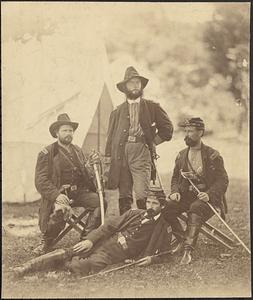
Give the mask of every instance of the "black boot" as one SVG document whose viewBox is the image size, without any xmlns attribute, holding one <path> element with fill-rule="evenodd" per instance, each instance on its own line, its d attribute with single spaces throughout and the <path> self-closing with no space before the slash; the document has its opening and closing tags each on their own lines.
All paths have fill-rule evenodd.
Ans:
<svg viewBox="0 0 253 300">
<path fill-rule="evenodd" d="M 188 223 L 186 233 L 186 237 L 184 245 L 184 254 L 181 260 L 180 264 L 183 265 L 189 264 L 191 262 L 192 258 L 191 254 L 195 247 L 200 229 L 201 229 L 202 222 L 202 218 L 196 214 L 195 213 L 191 213 L 188 217 Z"/>
<path fill-rule="evenodd" d="M 39 256 L 47 253 L 51 251 L 52 249 L 52 247 L 51 246 L 54 239 L 52 238 L 50 238 L 44 234 L 41 239 L 40 244 L 34 249 L 33 249 L 32 253 L 37 256 Z"/>
<path fill-rule="evenodd" d="M 172 230 L 173 235 L 176 237 L 175 245 L 171 250 L 171 254 L 173 254 L 177 252 L 182 249 L 183 244 L 185 239 L 185 233 L 181 224 L 177 218 L 174 218 L 170 220 L 170 223 Z"/>
<path fill-rule="evenodd" d="M 146 209 L 146 198 L 142 199 L 140 199 L 136 200 L 136 204 L 138 209 Z"/>
<path fill-rule="evenodd" d="M 124 214 L 124 213 L 130 209 L 131 209 L 131 206 L 133 202 L 133 199 L 129 197 L 124 197 L 126 198 L 119 198 L 119 211 L 120 215 Z"/>
</svg>

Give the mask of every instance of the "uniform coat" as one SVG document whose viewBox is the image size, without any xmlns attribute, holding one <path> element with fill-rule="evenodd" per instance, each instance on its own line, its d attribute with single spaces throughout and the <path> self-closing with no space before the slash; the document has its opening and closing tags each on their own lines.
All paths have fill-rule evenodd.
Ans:
<svg viewBox="0 0 253 300">
<path fill-rule="evenodd" d="M 145 211 L 141 209 L 130 209 L 122 215 L 107 220 L 104 225 L 102 225 L 88 234 L 86 239 L 92 241 L 95 246 L 95 248 L 101 245 L 105 241 L 118 232 L 123 232 L 131 223 L 131 225 L 139 220 Z M 161 215 L 156 224 L 150 239 L 146 248 L 142 252 L 141 256 L 145 256 L 154 255 L 157 251 L 161 252 L 169 249 L 170 243 L 169 235 L 167 230 L 168 224 Z M 126 240 L 127 243 L 127 237 Z"/>
<path fill-rule="evenodd" d="M 110 157 L 111 163 L 108 179 L 108 189 L 116 189 L 119 184 L 120 172 L 122 163 L 122 159 L 124 154 L 125 144 L 128 138 L 130 125 L 130 121 L 128 105 L 127 101 L 117 107 L 111 114 L 109 122 L 107 141 L 105 151 L 105 156 Z M 161 108 L 159 104 L 152 101 L 151 100 L 141 99 L 140 103 L 139 122 L 144 134 L 147 145 L 152 148 L 153 146 L 154 140 L 157 135 L 164 141 L 168 141 L 171 140 L 173 132 L 173 126 L 166 112 Z"/>
<path fill-rule="evenodd" d="M 227 173 L 224 166 L 223 158 L 219 155 L 213 160 L 209 157 L 214 153 L 214 149 L 202 143 L 201 146 L 201 152 L 203 168 L 203 176 L 201 177 L 203 181 L 206 185 L 206 191 L 209 196 L 210 202 L 219 207 L 223 198 L 228 186 L 229 181 Z M 180 173 L 181 168 L 184 171 L 188 171 L 187 162 L 187 158 L 189 150 L 189 147 L 179 152 L 175 162 L 175 166 L 171 182 L 171 193 L 183 193 L 187 192 L 189 185 L 188 180 L 183 178 Z"/>
<path fill-rule="evenodd" d="M 61 192 L 60 193 L 61 181 L 61 175 L 59 155 L 58 147 L 58 143 L 56 142 L 43 149 L 38 155 L 35 173 L 35 185 L 38 191 L 41 195 L 41 202 L 39 212 L 39 224 L 41 232 L 44 233 L 46 232 L 50 214 L 52 213 L 55 200 Z M 78 158 L 80 162 L 81 170 L 84 177 L 88 178 L 90 190 L 96 192 L 96 188 L 93 180 L 93 176 L 89 170 L 85 167 L 86 159 L 81 149 L 77 146 L 73 145 Z"/>
</svg>

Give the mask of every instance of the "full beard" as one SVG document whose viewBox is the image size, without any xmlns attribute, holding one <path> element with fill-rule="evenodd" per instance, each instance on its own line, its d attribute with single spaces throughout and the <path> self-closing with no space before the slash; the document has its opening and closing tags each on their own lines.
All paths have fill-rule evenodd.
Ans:
<svg viewBox="0 0 253 300">
<path fill-rule="evenodd" d="M 149 209 L 147 209 L 147 215 L 152 218 L 153 217 L 155 216 L 155 211 L 151 208 Z"/>
<path fill-rule="evenodd" d="M 71 136 L 67 136 L 63 138 L 60 137 L 59 140 L 62 144 L 67 145 L 71 144 L 71 143 L 73 139 Z"/>
<path fill-rule="evenodd" d="M 126 91 L 126 93 L 125 93 L 128 99 L 133 100 L 134 100 L 142 96 L 143 95 L 143 91 L 141 90 L 137 91 L 139 92 Z"/>
<path fill-rule="evenodd" d="M 195 141 L 188 137 L 185 137 L 184 140 L 187 146 L 192 147 L 196 146 L 198 143 L 198 141 Z"/>
</svg>

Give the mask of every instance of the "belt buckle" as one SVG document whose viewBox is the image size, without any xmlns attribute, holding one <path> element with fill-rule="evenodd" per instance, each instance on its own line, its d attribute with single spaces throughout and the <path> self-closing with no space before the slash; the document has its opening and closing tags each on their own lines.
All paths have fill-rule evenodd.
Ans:
<svg viewBox="0 0 253 300">
<path fill-rule="evenodd" d="M 128 136 L 128 141 L 131 142 L 136 142 L 136 137 L 134 136 Z"/>
<path fill-rule="evenodd" d="M 72 191 L 76 191 L 77 189 L 77 185 L 74 185 L 70 187 L 71 192 Z"/>
</svg>

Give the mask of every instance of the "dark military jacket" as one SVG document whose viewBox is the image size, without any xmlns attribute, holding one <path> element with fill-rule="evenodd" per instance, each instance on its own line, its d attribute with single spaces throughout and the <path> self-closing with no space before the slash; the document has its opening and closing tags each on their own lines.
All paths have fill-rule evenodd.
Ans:
<svg viewBox="0 0 253 300">
<path fill-rule="evenodd" d="M 227 189 L 229 182 L 227 173 L 224 167 L 223 159 L 220 155 L 213 159 L 210 158 L 211 156 L 216 150 L 202 143 L 201 146 L 201 152 L 203 168 L 203 173 L 202 180 L 206 185 L 206 191 L 209 195 L 210 201 L 212 204 L 219 206 Z M 180 151 L 175 161 L 175 165 L 172 177 L 171 184 L 171 193 L 179 192 L 180 193 L 185 193 L 189 188 L 189 184 L 188 180 L 183 178 L 180 173 L 181 168 L 184 171 L 188 171 L 187 160 L 189 149 L 189 147 L 181 151 Z"/>
<path fill-rule="evenodd" d="M 88 234 L 86 239 L 92 241 L 96 248 L 96 244 L 100 245 L 106 240 L 116 233 L 131 230 L 131 228 L 136 228 L 138 224 L 141 220 L 143 215 L 146 211 L 141 209 L 131 209 L 120 216 L 113 217 L 105 221 L 104 225 L 102 225 Z M 145 249 L 141 249 L 142 251 L 131 249 L 131 253 L 140 252 L 140 256 L 146 256 L 153 255 L 158 252 L 162 252 L 169 249 L 170 244 L 170 238 L 167 229 L 169 225 L 163 218 L 161 214 L 158 220 L 157 220 L 150 239 Z M 126 235 L 126 243 L 132 237 Z M 134 241 L 131 241 L 131 247 L 135 247 Z M 140 247 L 138 243 L 136 243 L 136 247 Z"/>
<path fill-rule="evenodd" d="M 111 164 L 108 179 L 108 189 L 114 189 L 118 188 L 120 171 L 122 163 L 122 158 L 124 154 L 125 142 L 126 144 L 128 138 L 130 125 L 130 119 L 128 105 L 127 101 L 126 101 L 120 105 L 111 113 L 109 123 L 107 140 L 105 150 L 105 156 L 110 158 Z M 160 107 L 159 103 L 156 103 L 150 100 L 142 99 L 140 101 L 139 121 L 147 143 L 152 148 L 154 140 L 157 134 L 163 141 L 167 141 L 171 140 L 173 132 L 173 126 L 166 112 Z"/>
<path fill-rule="evenodd" d="M 60 193 L 61 181 L 61 172 L 58 145 L 57 141 L 42 150 L 38 155 L 38 157 L 35 172 L 35 184 L 36 188 L 41 195 L 41 202 L 39 212 L 39 224 L 42 234 L 46 232 L 50 214 L 53 210 L 53 206 L 56 199 Z M 78 158 L 80 163 L 81 171 L 84 177 L 88 179 L 89 187 L 92 191 L 96 191 L 95 185 L 93 181 L 93 175 L 90 170 L 85 167 L 87 160 L 84 155 L 81 149 L 77 146 L 73 145 Z"/>
</svg>

